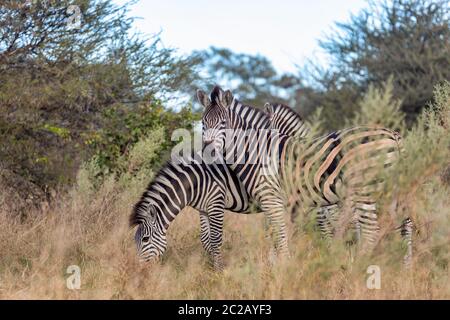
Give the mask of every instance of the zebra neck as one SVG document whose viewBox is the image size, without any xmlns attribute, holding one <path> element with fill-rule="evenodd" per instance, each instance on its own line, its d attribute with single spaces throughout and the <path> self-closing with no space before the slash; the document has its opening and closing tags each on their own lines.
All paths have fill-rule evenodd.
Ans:
<svg viewBox="0 0 450 320">
<path fill-rule="evenodd" d="M 265 113 L 261 110 L 252 106 L 242 104 L 236 98 L 232 103 L 228 109 L 236 115 L 237 115 L 246 123 L 246 127 L 255 129 L 260 128 L 265 128 L 269 127 L 270 123 L 269 119 Z"/>
<path fill-rule="evenodd" d="M 157 210 L 160 216 L 160 219 L 163 224 L 168 226 L 175 218 L 183 208 L 191 204 L 195 198 L 194 191 L 200 177 L 194 165 L 169 163 L 157 175 L 148 188 L 146 194 L 148 198 L 148 202 L 152 204 Z"/>
</svg>

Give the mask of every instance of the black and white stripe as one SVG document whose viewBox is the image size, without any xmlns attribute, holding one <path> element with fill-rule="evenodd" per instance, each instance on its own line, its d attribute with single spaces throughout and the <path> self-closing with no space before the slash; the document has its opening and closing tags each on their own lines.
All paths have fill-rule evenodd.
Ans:
<svg viewBox="0 0 450 320">
<path fill-rule="evenodd" d="M 202 118 L 205 142 L 215 144 L 217 150 L 221 151 L 230 167 L 239 178 L 250 196 L 260 202 L 271 223 L 277 249 L 283 253 L 287 253 L 287 243 L 283 212 L 283 196 L 293 197 L 293 203 L 299 203 L 305 208 L 339 206 L 341 212 L 351 212 L 350 216 L 341 213 L 337 219 L 342 226 L 332 229 L 333 234 L 349 224 L 354 224 L 363 243 L 374 244 L 379 230 L 375 195 L 383 183 L 375 178 L 378 171 L 384 171 L 398 159 L 400 138 L 395 132 L 382 128 L 357 127 L 339 131 L 314 140 L 311 144 L 279 134 L 276 138 L 265 137 L 263 142 L 259 139 L 263 136 L 256 133 L 244 138 L 239 135 L 236 129 L 270 129 L 270 122 L 264 114 L 255 110 L 243 117 L 233 111 L 239 103 L 230 93 L 215 87 L 211 94 L 212 103 L 207 105 Z M 281 164 L 282 174 L 266 175 L 263 165 L 259 161 L 265 156 Z M 229 161 L 239 148 L 238 160 L 245 156 L 253 161 Z M 377 165 L 380 161 L 384 161 L 382 170 Z M 255 151 L 254 145 L 265 146 Z M 230 139 L 225 137 L 227 131 L 232 135 Z"/>
<path fill-rule="evenodd" d="M 249 213 L 249 197 L 238 177 L 224 164 L 210 164 L 202 163 L 192 157 L 184 160 L 182 164 L 169 161 L 160 171 L 150 184 L 138 203 L 136 204 L 131 217 L 131 225 L 138 225 L 135 238 L 140 258 L 146 260 L 159 256 L 166 250 L 166 232 L 170 223 L 185 206 L 191 206 L 200 211 L 201 239 L 202 244 L 207 253 L 213 258 L 214 268 L 222 269 L 222 259 L 220 250 L 222 243 L 223 210 L 225 209 L 239 213 Z M 295 134 L 291 127 L 297 128 L 299 123 L 303 124 L 303 120 L 297 115 L 296 121 L 290 121 L 291 126 L 283 126 L 282 130 L 286 130 Z M 239 109 L 243 112 L 251 111 L 253 107 L 248 106 Z M 284 106 L 276 111 L 277 113 L 288 107 Z"/>
<path fill-rule="evenodd" d="M 306 122 L 302 119 L 298 113 L 288 106 L 283 104 L 276 104 L 266 103 L 264 106 L 264 110 L 266 114 L 269 119 L 271 128 L 279 130 L 280 133 L 290 136 L 300 137 L 301 138 L 305 137 L 310 133 L 310 129 Z M 239 114 L 239 102 L 233 105 L 231 110 Z"/>
<path fill-rule="evenodd" d="M 201 231 L 201 240 L 205 250 L 212 256 L 215 269 L 222 269 L 222 259 L 220 250 L 222 243 L 223 213 L 225 208 L 235 212 L 248 213 L 249 205 L 247 194 L 241 187 L 241 185 L 235 175 L 231 174 L 226 165 L 216 164 L 206 164 L 193 157 L 179 159 L 175 161 L 169 161 L 156 175 L 143 194 L 139 202 L 135 206 L 129 221 L 131 226 L 138 226 L 135 237 L 138 253 L 141 259 L 146 261 L 158 257 L 164 253 L 167 245 L 166 233 L 170 224 L 184 207 L 190 206 L 200 211 Z"/>
<path fill-rule="evenodd" d="M 206 94 L 201 91 L 197 93 L 199 100 L 206 107 L 202 117 L 203 133 L 203 140 L 206 145 L 213 144 L 218 153 L 222 155 L 227 164 L 240 180 L 250 197 L 258 202 L 267 219 L 270 230 L 270 234 L 273 238 L 275 247 L 277 253 L 284 256 L 289 255 L 288 249 L 286 229 L 284 218 L 284 199 L 278 175 L 272 171 L 278 167 L 278 152 L 284 141 L 288 136 L 280 134 L 275 130 L 271 130 L 270 120 L 264 112 L 255 108 L 251 109 L 247 107 L 245 112 L 233 112 L 243 107 L 237 100 L 233 100 L 231 92 L 224 92 L 220 87 L 215 87 L 211 94 L 211 103 L 205 98 Z M 272 163 L 275 158 L 275 167 Z"/>
<path fill-rule="evenodd" d="M 386 128 L 376 127 L 360 126 L 337 131 L 321 137 L 296 140 L 291 139 L 284 150 L 280 165 L 283 184 L 283 188 L 289 196 L 289 205 L 294 208 L 293 213 L 297 214 L 301 213 L 306 214 L 312 210 L 318 208 L 317 221 L 319 228 L 327 239 L 341 233 L 349 227 L 349 223 L 353 225 L 358 243 L 362 246 L 371 249 L 378 239 L 380 228 L 379 224 L 377 202 L 387 174 L 394 164 L 399 160 L 402 149 L 401 137 L 395 132 Z M 407 246 L 406 263 L 410 262 L 412 254 L 412 237 L 413 223 L 410 218 L 406 218 L 399 228 Z"/>
</svg>

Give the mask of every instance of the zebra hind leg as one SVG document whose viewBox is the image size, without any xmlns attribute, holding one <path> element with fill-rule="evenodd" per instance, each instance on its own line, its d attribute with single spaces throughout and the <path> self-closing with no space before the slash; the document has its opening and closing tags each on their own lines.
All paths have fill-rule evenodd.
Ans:
<svg viewBox="0 0 450 320">
<path fill-rule="evenodd" d="M 356 221 L 354 222 L 357 228 L 357 233 L 359 233 L 359 246 L 360 250 L 364 253 L 370 253 L 376 245 L 379 235 L 380 227 L 379 227 L 377 211 L 375 202 L 355 202 Z"/>
<path fill-rule="evenodd" d="M 285 210 L 283 201 L 282 197 L 274 195 L 267 195 L 260 200 L 262 211 L 264 212 L 269 229 L 269 233 L 273 242 L 274 247 L 277 257 L 284 257 L 289 258 L 288 242 L 287 235 L 286 224 L 284 218 Z"/>
<path fill-rule="evenodd" d="M 406 246 L 406 253 L 403 259 L 403 262 L 406 268 L 410 268 L 411 267 L 413 252 L 413 241 L 412 237 L 413 237 L 414 224 L 411 218 L 407 217 L 408 218 L 404 219 L 400 227 L 397 228 L 400 232 L 402 238 Z"/>
</svg>

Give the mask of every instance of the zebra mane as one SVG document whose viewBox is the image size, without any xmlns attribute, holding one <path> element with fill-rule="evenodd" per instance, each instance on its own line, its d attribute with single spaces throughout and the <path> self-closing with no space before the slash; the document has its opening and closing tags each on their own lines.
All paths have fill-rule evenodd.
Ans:
<svg viewBox="0 0 450 320">
<path fill-rule="evenodd" d="M 148 205 L 149 205 L 148 201 L 146 201 L 145 197 L 145 193 L 144 193 L 138 203 L 135 204 L 133 208 L 132 212 L 129 218 L 129 227 L 133 227 L 143 222 L 147 217 Z"/>
<path fill-rule="evenodd" d="M 222 95 L 223 91 L 220 87 L 216 85 L 213 89 L 210 94 L 210 99 L 212 103 L 216 103 L 216 104 L 220 105 L 220 101 L 222 101 Z"/>
<path fill-rule="evenodd" d="M 166 170 L 170 167 L 172 161 L 168 160 L 167 163 L 160 168 L 146 188 L 140 199 L 133 207 L 132 212 L 129 218 L 129 227 L 133 227 L 141 223 L 150 217 L 149 214 L 149 210 L 152 205 L 150 202 L 151 201 L 151 197 L 148 192 L 153 189 L 154 185 L 158 183 L 158 178 L 162 176 Z"/>
<path fill-rule="evenodd" d="M 263 120 L 264 126 L 270 127 L 270 119 L 265 111 L 261 109 L 241 102 L 236 98 L 234 97 L 232 102 L 229 108 L 232 112 L 236 113 L 238 116 L 242 118 L 251 113 L 258 115 L 256 116 L 258 117 L 253 117 L 253 119 L 257 118 L 258 119 L 265 119 Z"/>
<path fill-rule="evenodd" d="M 297 118 L 298 120 L 303 121 L 304 121 L 303 117 L 297 112 L 294 109 L 287 105 L 280 103 L 266 103 L 265 107 L 264 105 L 265 113 L 276 113 L 281 111 L 279 110 L 282 110 Z"/>
<path fill-rule="evenodd" d="M 227 109 L 230 105 L 231 104 L 233 99 L 233 95 L 230 90 L 228 90 L 224 91 L 220 86 L 216 85 L 213 89 L 210 94 L 210 98 L 211 104 L 214 104 L 220 107 Z"/>
<path fill-rule="evenodd" d="M 183 166 L 196 165 L 200 164 L 196 156 L 201 158 L 201 154 L 199 155 L 194 152 L 194 150 L 191 150 L 191 153 L 185 156 L 181 157 L 176 160 L 169 159 L 157 172 L 145 190 L 140 199 L 133 207 L 132 212 L 129 218 L 129 224 L 131 228 L 141 223 L 150 217 L 149 213 L 149 209 L 153 206 L 151 202 L 152 200 L 152 195 L 148 192 L 153 190 L 155 185 L 159 183 L 161 178 L 167 175 L 167 170 L 172 170 L 177 171 L 176 167 L 178 163 Z"/>
</svg>

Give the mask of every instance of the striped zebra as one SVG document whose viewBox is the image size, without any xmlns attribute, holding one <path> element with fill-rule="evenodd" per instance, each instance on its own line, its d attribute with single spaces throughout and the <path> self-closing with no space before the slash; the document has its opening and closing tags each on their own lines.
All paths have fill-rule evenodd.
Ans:
<svg viewBox="0 0 450 320">
<path fill-rule="evenodd" d="M 203 135 L 203 142 L 206 148 L 212 149 L 219 154 L 229 167 L 240 180 L 249 196 L 260 205 L 261 211 L 265 214 L 269 229 L 269 233 L 273 240 L 275 252 L 281 256 L 289 256 L 286 228 L 284 217 L 285 210 L 284 205 L 285 201 L 280 182 L 279 175 L 272 173 L 273 166 L 270 162 L 279 149 L 280 144 L 290 136 L 280 134 L 275 130 L 271 130 L 271 124 L 269 119 L 263 111 L 255 109 L 242 116 L 231 110 L 237 107 L 230 91 L 224 92 L 220 87 L 216 86 L 211 93 L 211 99 L 201 90 L 196 91 L 198 99 L 205 109 L 202 117 Z M 260 149 L 267 150 L 268 157 L 264 151 L 260 153 Z M 272 135 L 276 136 L 275 140 Z"/>
<path fill-rule="evenodd" d="M 275 229 L 275 246 L 287 252 L 287 242 L 284 222 L 281 218 L 283 214 L 283 192 L 291 197 L 287 202 L 300 204 L 305 210 L 319 207 L 328 208 L 334 213 L 337 206 L 341 212 L 351 212 L 350 216 L 341 213 L 338 218 L 341 227 L 335 228 L 332 232 L 343 230 L 343 227 L 353 224 L 362 243 L 370 247 L 376 242 L 379 231 L 376 203 L 376 193 L 384 182 L 377 180 L 377 173 L 383 170 L 376 165 L 383 160 L 383 167 L 387 168 L 398 159 L 400 138 L 395 132 L 382 128 L 361 127 L 342 130 L 314 140 L 311 144 L 280 134 L 276 137 L 270 137 L 264 141 L 265 145 L 279 145 L 271 155 L 272 148 L 250 150 L 255 144 L 251 144 L 234 132 L 238 129 L 265 129 L 271 124 L 255 113 L 250 119 L 242 118 L 232 111 L 239 102 L 233 98 L 229 91 L 225 92 L 216 86 L 211 93 L 213 104 L 206 105 L 202 120 L 204 132 L 204 143 L 209 144 L 213 143 L 216 149 L 221 151 L 228 163 L 236 148 L 244 146 L 244 154 L 252 154 L 252 160 L 258 160 L 269 153 L 269 157 L 279 157 L 275 160 L 280 166 L 281 174 L 265 175 L 261 163 L 234 163 L 229 166 L 240 179 L 250 196 L 262 202 L 262 208 L 271 219 Z M 412 221 L 407 219 L 402 232 L 407 237 L 408 251 L 406 259 L 408 260 L 412 251 L 411 245 Z M 332 227 L 329 217 L 323 221 L 323 232 L 329 231 Z M 231 138 L 226 136 L 227 129 L 231 129 Z M 254 134 L 252 138 L 258 140 L 258 135 Z M 328 210 L 322 210 L 325 217 Z"/>
<path fill-rule="evenodd" d="M 296 137 L 304 138 L 308 136 L 309 132 L 309 128 L 297 113 L 291 108 L 282 104 L 275 104 L 265 103 L 264 110 L 270 119 L 271 127 L 278 130 L 281 133 Z M 316 216 L 316 223 L 323 237 L 329 241 L 333 238 L 336 232 L 336 224 L 340 207 L 339 201 L 335 203 L 332 201 L 321 201 L 323 202 L 314 203 L 317 209 L 317 204 L 320 204 Z M 414 224 L 411 218 L 407 217 L 402 221 L 401 225 L 395 228 L 395 231 L 399 232 L 407 247 L 404 261 L 407 266 L 411 263 L 412 255 L 412 236 L 414 228 Z M 392 158 L 388 153 L 382 171 L 386 172 L 390 166 L 394 163 L 399 153 L 402 149 L 400 136 L 396 133 L 390 130 L 379 128 L 378 129 L 388 131 L 388 136 L 398 143 L 390 151 L 395 153 Z M 301 196 L 295 198 L 291 198 L 291 220 L 294 221 L 296 217 L 302 211 L 303 216 L 310 212 L 300 205 L 305 204 Z M 353 208 L 356 233 L 356 237 L 361 239 L 361 224 L 365 225 L 367 221 L 363 211 L 357 208 Z M 318 150 L 329 156 L 334 152 L 331 147 L 325 151 L 324 149 Z M 342 130 L 320 138 L 314 140 L 324 139 L 346 131 Z M 319 179 L 325 179 L 325 177 L 334 165 L 330 163 L 330 166 Z M 342 155 L 342 150 L 341 153 L 336 153 L 336 157 L 330 162 L 337 161 Z M 376 200 L 372 199 L 373 203 L 369 204 L 374 208 L 376 207 Z M 368 169 L 359 171 L 362 174 L 368 174 Z M 369 139 L 362 138 L 360 142 L 367 143 Z M 376 233 L 370 237 L 372 242 L 376 237 Z M 333 144 L 338 148 L 343 147 L 342 144 Z M 283 166 L 285 174 L 289 169 Z M 377 187 L 382 188 L 382 181 Z M 296 188 L 297 195 L 301 188 Z M 370 157 L 369 161 L 373 161 L 374 157 Z M 304 144 L 309 140 L 303 139 Z M 346 151 L 347 154 L 352 151 Z M 239 105 L 238 101 L 235 105 Z M 237 109 L 229 107 L 233 110 Z M 312 211 L 310 206 L 309 211 Z"/>
<path fill-rule="evenodd" d="M 139 257 L 145 261 L 161 256 L 166 251 L 166 232 L 171 222 L 185 206 L 190 206 L 200 211 L 201 241 L 204 249 L 211 256 L 215 270 L 221 270 L 223 266 L 223 261 L 221 253 L 223 221 L 223 213 L 224 209 L 239 213 L 250 213 L 249 196 L 238 178 L 226 165 L 218 163 L 206 164 L 201 161 L 201 156 L 197 157 L 192 156 L 188 158 L 181 158 L 181 164 L 174 161 L 168 161 L 151 182 L 134 208 L 130 218 L 130 226 L 138 226 L 135 237 Z M 279 129 L 293 135 L 302 134 L 302 131 L 294 131 L 290 128 L 304 128 L 303 121 L 297 113 L 295 121 L 289 117 L 291 125 Z M 283 109 L 291 109 L 285 105 L 272 110 L 274 118 L 277 117 L 276 113 L 289 114 Z M 243 112 L 251 112 L 253 107 L 246 106 L 239 109 Z M 278 126 L 281 122 L 277 122 L 274 127 Z"/>
<path fill-rule="evenodd" d="M 133 209 L 130 219 L 130 226 L 137 226 L 135 237 L 138 253 L 141 260 L 146 261 L 159 257 L 165 252 L 167 244 L 166 234 L 169 226 L 181 210 L 187 206 L 191 206 L 200 212 L 201 240 L 203 247 L 212 259 L 215 270 L 221 270 L 223 266 L 221 251 L 222 239 L 223 218 L 225 209 L 239 213 L 249 213 L 249 201 L 248 196 L 236 176 L 223 164 L 207 164 L 197 157 L 191 156 L 181 158 L 177 160 L 169 160 L 155 176 Z"/>
<path fill-rule="evenodd" d="M 284 190 L 290 195 L 289 204 L 298 207 L 294 212 L 306 214 L 313 209 L 319 207 L 330 208 L 331 217 L 318 217 L 323 232 L 334 235 L 341 234 L 350 224 L 355 227 L 357 240 L 370 248 L 376 243 L 380 227 L 378 222 L 377 205 L 378 195 L 384 184 L 383 176 L 397 161 L 400 155 L 400 138 L 398 134 L 388 129 L 376 127 L 355 127 L 337 131 L 324 136 L 296 143 L 287 143 L 281 162 L 281 172 Z M 404 221 L 402 233 L 411 236 L 411 219 Z M 336 209 L 342 213 L 335 216 Z"/>
<path fill-rule="evenodd" d="M 304 138 L 309 135 L 310 129 L 307 123 L 302 119 L 300 115 L 287 105 L 266 103 L 264 106 L 263 111 L 268 120 L 269 126 L 272 129 L 277 130 L 282 134 L 299 138 Z M 323 205 L 317 210 L 316 223 L 324 239 L 330 241 L 333 236 L 331 225 L 331 221 L 335 215 L 338 209 L 337 205 Z M 249 125 L 253 127 L 260 125 L 261 121 L 264 117 L 261 110 L 249 105 L 243 104 L 236 99 L 229 107 L 231 111 L 239 115 L 240 117 L 249 119 Z M 298 214 L 298 209 L 299 203 L 294 203 L 290 209 L 292 223 Z M 203 92 L 198 92 L 199 97 L 199 101 L 203 99 L 201 95 L 205 96 Z M 203 104 L 207 105 L 210 100 Z M 225 94 L 231 94 L 230 91 Z"/>
<path fill-rule="evenodd" d="M 302 138 L 306 137 L 310 131 L 309 126 L 303 120 L 298 113 L 288 106 L 283 104 L 276 104 L 266 103 L 264 106 L 264 111 L 269 120 L 271 128 L 277 130 L 281 133 L 290 136 Z M 244 108 L 240 102 L 236 100 L 230 107 L 231 111 L 236 113 L 245 118 L 245 114 L 241 113 L 240 110 Z"/>
</svg>

